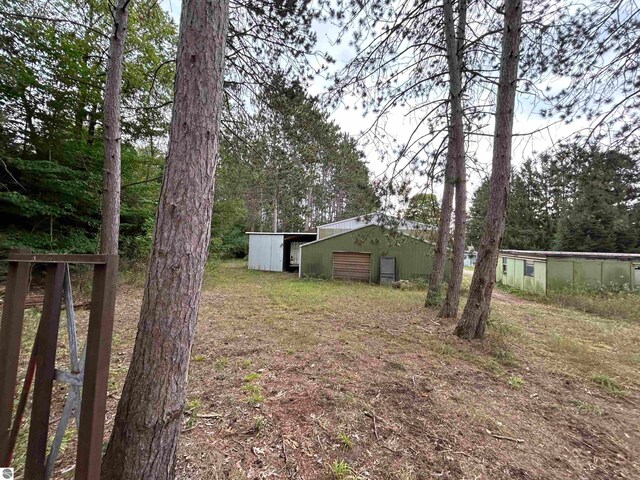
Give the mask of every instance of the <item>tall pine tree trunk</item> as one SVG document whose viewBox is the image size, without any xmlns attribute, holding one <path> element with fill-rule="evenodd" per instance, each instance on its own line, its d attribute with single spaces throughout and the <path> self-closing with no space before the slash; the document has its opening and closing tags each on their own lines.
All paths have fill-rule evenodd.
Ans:
<svg viewBox="0 0 640 480">
<path fill-rule="evenodd" d="M 443 0 L 444 22 L 450 85 L 451 120 L 449 134 L 452 138 L 450 144 L 453 159 L 455 192 L 455 224 L 453 242 L 453 254 L 451 274 L 444 303 L 439 313 L 440 317 L 450 318 L 457 315 L 460 298 L 460 290 L 464 269 L 464 263 L 467 209 L 465 150 L 462 99 L 463 91 L 462 80 L 463 57 L 466 23 L 466 0 L 459 0 L 458 19 L 458 26 L 456 31 L 453 12 L 452 0 Z"/>
<path fill-rule="evenodd" d="M 449 135 L 446 159 L 444 182 L 443 195 L 436 240 L 434 248 L 433 264 L 430 276 L 425 306 L 434 306 L 439 304 L 440 298 L 440 290 L 444 277 L 447 250 L 450 234 L 450 225 L 453 206 L 454 182 L 454 171 L 453 158 L 452 137 Z"/>
<path fill-rule="evenodd" d="M 476 264 L 467 302 L 463 313 L 455 330 L 455 334 L 463 338 L 482 338 L 484 335 L 495 278 L 499 247 L 503 236 L 505 225 L 511 161 L 512 136 L 521 32 L 522 0 L 506 0 L 500 72 L 497 98 L 492 169 L 487 215 Z"/>
<path fill-rule="evenodd" d="M 103 462 L 102 478 L 115 480 L 170 479 L 174 477 L 176 450 L 181 424 L 190 354 L 193 341 L 203 275 L 210 240 L 215 168 L 217 164 L 223 87 L 223 70 L 225 43 L 228 26 L 228 0 L 185 0 L 182 5 L 174 100 L 165 170 L 157 212 L 153 244 L 147 275 L 135 347 L 119 405 L 112 434 Z"/>
<path fill-rule="evenodd" d="M 118 0 L 112 11 L 114 23 L 110 39 L 109 50 L 107 62 L 104 98 L 104 154 L 103 177 L 102 220 L 100 239 L 100 253 L 107 254 L 118 254 L 118 248 L 120 217 L 121 161 L 121 130 L 120 125 L 122 68 L 128 18 L 128 10 L 129 0 Z"/>
</svg>

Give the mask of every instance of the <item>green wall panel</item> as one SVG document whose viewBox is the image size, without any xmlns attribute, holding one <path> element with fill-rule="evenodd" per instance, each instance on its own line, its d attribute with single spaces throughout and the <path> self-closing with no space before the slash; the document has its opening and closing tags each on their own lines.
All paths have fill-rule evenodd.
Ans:
<svg viewBox="0 0 640 480">
<path fill-rule="evenodd" d="M 332 237 L 318 242 L 305 245 L 301 248 L 302 256 L 300 270 L 301 276 L 316 276 L 330 279 L 332 275 L 332 252 L 354 252 L 371 253 L 372 258 L 371 273 L 371 282 L 379 282 L 379 256 L 396 256 L 396 267 L 398 279 L 426 279 L 431 271 L 433 259 L 432 255 L 433 247 L 429 244 L 420 240 L 404 235 L 390 234 L 388 230 L 376 225 L 372 225 L 367 227 L 351 231 L 342 235 Z M 450 271 L 450 262 L 448 260 L 445 273 L 447 277 Z"/>
<path fill-rule="evenodd" d="M 602 275 L 602 260 L 577 259 L 573 261 L 574 286 L 596 288 L 601 285 Z"/>
<path fill-rule="evenodd" d="M 540 294 L 546 294 L 546 290 L 547 272 L 546 274 L 547 267 L 545 262 L 535 261 L 534 264 L 534 273 L 535 287 L 534 292 Z"/>
<path fill-rule="evenodd" d="M 631 285 L 631 262 L 611 260 L 606 260 L 602 262 L 602 282 L 605 287 L 612 285 L 622 285 L 627 284 Z"/>
<path fill-rule="evenodd" d="M 551 291 L 568 288 L 573 285 L 573 259 L 562 259 L 549 257 L 547 260 L 547 291 Z"/>
<path fill-rule="evenodd" d="M 632 261 L 577 258 L 561 258 L 547 257 L 546 262 L 534 260 L 534 277 L 524 277 L 524 259 L 507 257 L 507 274 L 502 276 L 502 259 L 504 255 L 500 255 L 496 271 L 497 279 L 503 283 L 529 292 L 542 294 L 574 287 L 599 288 L 602 284 L 606 287 L 613 285 L 632 285 Z"/>
</svg>

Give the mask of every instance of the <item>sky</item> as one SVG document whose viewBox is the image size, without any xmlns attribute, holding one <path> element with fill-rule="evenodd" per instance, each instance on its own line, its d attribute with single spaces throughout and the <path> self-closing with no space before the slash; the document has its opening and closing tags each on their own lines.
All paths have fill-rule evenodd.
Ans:
<svg viewBox="0 0 640 480">
<path fill-rule="evenodd" d="M 553 119 L 543 118 L 536 107 L 525 99 L 518 97 L 514 122 L 513 165 L 520 165 L 524 160 L 552 147 L 564 138 L 587 126 L 585 122 L 561 123 Z M 343 105 L 357 105 L 358 98 L 346 97 L 340 106 L 329 110 L 331 118 L 346 132 L 356 138 L 361 138 L 360 134 L 369 127 L 374 119 L 371 115 L 364 116 L 361 109 L 347 108 Z M 329 53 L 336 61 L 332 71 L 338 70 L 349 61 L 354 51 L 344 43 L 337 45 L 333 42 L 338 30 L 330 24 L 316 23 L 314 27 L 318 37 L 317 50 Z M 493 122 L 491 119 L 484 132 L 485 136 L 479 140 L 474 150 L 478 163 L 478 168 L 468 169 L 469 191 L 473 192 L 478 186 L 482 178 L 490 172 L 492 145 Z M 414 128 L 418 119 L 398 108 L 390 113 L 386 120 L 386 130 L 393 136 L 400 139 Z M 390 161 L 396 158 L 389 155 L 381 155 L 379 151 L 372 147 L 363 140 L 358 143 L 364 154 L 374 179 L 388 171 Z M 162 0 L 162 7 L 170 13 L 178 25 L 181 0 Z M 308 87 L 311 94 L 320 96 L 327 91 L 328 81 L 318 76 Z M 412 178 L 412 192 L 421 191 L 426 183 L 424 178 Z M 560 78 L 549 79 L 549 85 L 555 90 L 567 85 L 566 79 Z M 442 188 L 441 184 L 432 184 L 429 190 L 440 197 Z"/>
</svg>

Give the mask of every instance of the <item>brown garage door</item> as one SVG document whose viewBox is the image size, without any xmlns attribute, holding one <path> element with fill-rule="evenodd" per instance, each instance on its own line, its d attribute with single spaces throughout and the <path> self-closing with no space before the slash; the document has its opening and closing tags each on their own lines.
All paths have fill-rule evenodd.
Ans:
<svg viewBox="0 0 640 480">
<path fill-rule="evenodd" d="M 341 279 L 361 281 L 370 281 L 370 253 L 348 252 L 333 252 L 333 279 Z"/>
</svg>

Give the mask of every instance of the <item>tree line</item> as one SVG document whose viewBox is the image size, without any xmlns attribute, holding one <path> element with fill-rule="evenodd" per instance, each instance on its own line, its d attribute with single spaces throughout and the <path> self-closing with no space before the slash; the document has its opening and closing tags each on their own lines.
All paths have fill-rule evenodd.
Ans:
<svg viewBox="0 0 640 480">
<path fill-rule="evenodd" d="M 614 150 L 604 151 L 596 147 L 584 147 L 578 144 L 565 144 L 526 161 L 519 168 L 512 171 L 504 236 L 501 246 L 507 249 L 634 253 L 640 252 L 640 162 L 637 157 Z M 489 180 L 485 178 L 474 194 L 470 211 L 467 243 L 474 246 L 479 244 L 487 211 Z"/>
<path fill-rule="evenodd" d="M 8 11 L 0 23 L 0 106 L 2 110 L 0 129 L 0 250 L 27 246 L 37 251 L 77 253 L 95 252 L 99 249 L 100 232 L 111 232 L 109 241 L 124 258 L 134 261 L 148 256 L 163 171 L 173 87 L 178 30 L 172 19 L 155 3 L 123 2 L 115 6 L 113 17 L 106 2 L 72 2 L 61 0 L 31 9 L 18 8 L 10 1 L 1 6 Z M 291 80 L 276 68 L 261 86 L 243 85 L 228 81 L 216 189 L 217 200 L 213 213 L 212 254 L 219 256 L 243 256 L 247 253 L 245 230 L 302 230 L 343 217 L 367 213 L 377 208 L 377 197 L 372 188 L 366 163 L 354 140 L 344 134 L 298 80 Z M 251 87 L 256 96 L 238 96 L 239 90 Z M 105 72 L 113 74 L 114 64 L 121 73 L 110 81 Z M 108 53 L 120 41 L 121 52 Z M 118 29 L 108 24 L 116 17 Z"/>
</svg>

